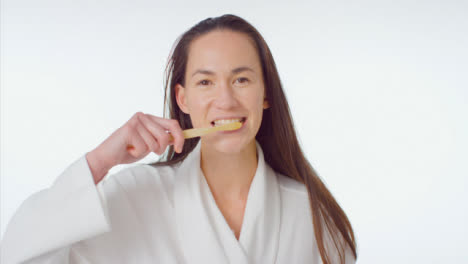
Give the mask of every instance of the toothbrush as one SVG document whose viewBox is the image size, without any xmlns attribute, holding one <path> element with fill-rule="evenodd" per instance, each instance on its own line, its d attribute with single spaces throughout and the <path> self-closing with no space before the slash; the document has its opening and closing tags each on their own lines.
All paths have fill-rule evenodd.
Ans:
<svg viewBox="0 0 468 264">
<path fill-rule="evenodd" d="M 231 122 L 233 123 L 229 123 L 218 126 L 213 127 L 199 128 L 195 128 L 183 130 L 184 138 L 186 139 L 205 135 L 213 132 L 227 130 L 234 130 L 238 129 L 242 126 L 242 122 Z M 173 135 L 170 135 L 171 141 L 174 140 L 172 136 Z"/>
<path fill-rule="evenodd" d="M 229 123 L 218 126 L 212 127 L 199 128 L 195 128 L 183 130 L 183 134 L 185 139 L 201 136 L 214 132 L 218 131 L 233 130 L 239 129 L 242 125 L 242 123 L 240 122 L 231 122 L 233 123 Z M 170 130 L 165 132 L 168 133 L 170 137 L 170 142 L 173 142 L 174 140 L 173 136 L 170 134 Z M 131 150 L 135 147 L 129 144 L 127 147 L 127 150 Z"/>
</svg>

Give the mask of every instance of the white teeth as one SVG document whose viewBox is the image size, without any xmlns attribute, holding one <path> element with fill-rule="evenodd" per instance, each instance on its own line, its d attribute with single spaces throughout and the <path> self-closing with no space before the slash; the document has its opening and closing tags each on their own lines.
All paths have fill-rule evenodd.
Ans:
<svg viewBox="0 0 468 264">
<path fill-rule="evenodd" d="M 215 126 L 217 126 L 229 123 L 236 122 L 241 122 L 242 118 L 237 118 L 239 119 L 225 119 L 215 120 L 214 122 Z"/>
</svg>

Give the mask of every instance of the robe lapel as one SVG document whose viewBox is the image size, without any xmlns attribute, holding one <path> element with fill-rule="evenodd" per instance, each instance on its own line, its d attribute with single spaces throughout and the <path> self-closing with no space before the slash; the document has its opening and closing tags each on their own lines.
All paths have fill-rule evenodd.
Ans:
<svg viewBox="0 0 468 264">
<path fill-rule="evenodd" d="M 187 263 L 227 263 L 227 259 L 223 249 L 210 222 L 204 205 L 203 206 L 200 184 L 200 140 L 198 144 L 195 148 L 185 159 L 179 167 L 175 176 L 174 195 L 174 201 L 176 221 L 180 241 Z"/>
<path fill-rule="evenodd" d="M 275 263 L 279 242 L 279 238 L 281 211 L 280 192 L 276 174 L 272 168 L 264 161 L 264 155 L 260 144 L 256 141 L 258 158 L 258 167 L 250 188 L 243 221 L 239 242 L 245 250 L 250 263 Z"/>
<path fill-rule="evenodd" d="M 260 144 L 256 142 L 258 161 L 257 169 L 249 190 L 239 241 L 235 237 L 221 212 L 217 206 L 200 166 L 200 157 L 201 139 L 194 149 L 183 162 L 179 168 L 176 176 L 174 196 L 176 217 L 182 245 L 188 261 L 195 263 L 274 263 L 277 255 L 280 225 L 280 192 L 275 172 L 265 163 L 263 153 Z"/>
</svg>

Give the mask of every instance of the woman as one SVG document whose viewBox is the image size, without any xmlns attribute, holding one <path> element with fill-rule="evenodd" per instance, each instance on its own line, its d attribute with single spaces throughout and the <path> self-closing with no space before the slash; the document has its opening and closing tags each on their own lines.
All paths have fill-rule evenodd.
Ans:
<svg viewBox="0 0 468 264">
<path fill-rule="evenodd" d="M 166 89 L 165 104 L 169 107 L 170 118 L 162 118 L 139 112 L 96 148 L 73 163 L 60 175 L 51 188 L 34 194 L 23 203 L 9 224 L 3 240 L 2 263 L 287 263 L 356 263 L 356 245 L 351 225 L 345 214 L 305 158 L 297 140 L 290 112 L 270 50 L 258 31 L 246 21 L 234 15 L 226 15 L 201 21 L 178 39 L 166 69 Z M 198 138 L 184 139 L 182 129 L 214 126 L 233 121 L 243 122 L 239 130 L 215 132 Z M 151 151 L 163 156 L 159 162 L 127 168 L 109 177 L 103 178 L 114 165 L 132 163 L 144 157 Z"/>
</svg>

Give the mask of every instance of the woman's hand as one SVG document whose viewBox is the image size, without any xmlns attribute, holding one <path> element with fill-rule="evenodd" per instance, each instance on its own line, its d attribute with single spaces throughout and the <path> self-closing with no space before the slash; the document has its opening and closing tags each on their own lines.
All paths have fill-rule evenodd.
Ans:
<svg viewBox="0 0 468 264">
<path fill-rule="evenodd" d="M 182 130 L 178 121 L 173 119 L 167 119 L 140 112 L 137 112 L 121 127 L 111 134 L 108 138 L 92 151 L 87 153 L 86 157 L 96 185 L 106 175 L 111 168 L 119 164 L 127 164 L 135 162 L 147 156 L 150 152 L 154 152 L 159 155 L 165 152 L 168 145 L 174 144 L 174 148 L 176 152 L 181 153 L 184 142 L 184 138 Z M 169 130 L 175 141 L 170 141 L 170 136 L 165 130 Z"/>
</svg>

